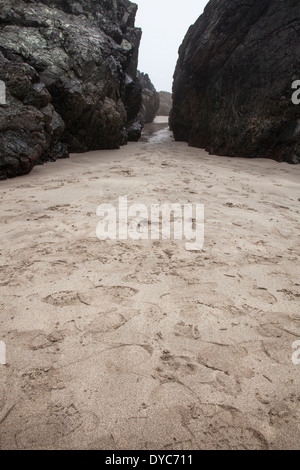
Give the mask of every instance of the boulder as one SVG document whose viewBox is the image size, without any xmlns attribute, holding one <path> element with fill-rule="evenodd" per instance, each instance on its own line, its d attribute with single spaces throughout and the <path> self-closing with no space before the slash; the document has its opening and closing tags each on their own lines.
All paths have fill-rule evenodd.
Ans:
<svg viewBox="0 0 300 470">
<path fill-rule="evenodd" d="M 206 7 L 203 14 L 189 30 L 179 50 L 179 58 L 174 76 L 173 91 L 173 106 L 170 118 L 170 124 L 176 140 L 188 141 L 189 145 L 204 148 L 213 154 L 245 157 L 267 157 L 278 161 L 297 162 L 300 158 L 300 108 L 292 103 L 292 83 L 299 78 L 300 58 L 299 39 L 300 35 L 299 2 L 293 0 L 216 0 L 211 0 Z"/>
</svg>

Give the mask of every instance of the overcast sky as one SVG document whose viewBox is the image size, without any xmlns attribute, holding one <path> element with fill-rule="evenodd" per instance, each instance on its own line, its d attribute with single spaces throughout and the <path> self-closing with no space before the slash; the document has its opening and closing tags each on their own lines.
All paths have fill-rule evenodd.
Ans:
<svg viewBox="0 0 300 470">
<path fill-rule="evenodd" d="M 138 11 L 135 25 L 143 29 L 143 35 L 139 55 L 139 70 L 148 74 L 151 80 L 158 91 L 171 91 L 172 87 L 173 76 L 178 56 L 178 49 L 190 25 L 194 23 L 203 11 L 209 0 L 133 0 L 133 2 L 138 4 Z"/>
</svg>

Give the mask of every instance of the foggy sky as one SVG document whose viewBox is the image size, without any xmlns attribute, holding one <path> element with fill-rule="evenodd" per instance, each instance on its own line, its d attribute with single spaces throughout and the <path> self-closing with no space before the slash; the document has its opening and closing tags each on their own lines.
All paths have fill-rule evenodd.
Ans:
<svg viewBox="0 0 300 470">
<path fill-rule="evenodd" d="M 173 76 L 178 56 L 178 49 L 190 25 L 196 22 L 209 0 L 132 0 L 139 6 L 135 24 L 138 27 L 142 27 L 143 33 L 139 55 L 139 63 L 138 67 L 140 71 L 148 74 L 157 91 L 167 91 L 171 92 L 172 86 Z"/>
</svg>

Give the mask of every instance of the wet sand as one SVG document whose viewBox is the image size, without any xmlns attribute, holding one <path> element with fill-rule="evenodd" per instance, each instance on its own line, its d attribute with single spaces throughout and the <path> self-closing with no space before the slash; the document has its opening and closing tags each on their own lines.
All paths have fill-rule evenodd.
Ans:
<svg viewBox="0 0 300 470">
<path fill-rule="evenodd" d="M 300 366 L 292 362 L 293 342 L 300 340 L 299 213 L 299 185 L 300 167 L 262 159 L 255 160 L 210 156 L 205 151 L 174 142 L 168 129 L 161 123 L 147 128 L 140 143 L 131 143 L 117 151 L 92 152 L 35 168 L 30 175 L 0 182 L 1 249 L 0 302 L 0 339 L 6 343 L 6 365 L 0 365 L 0 449 L 7 449 L 294 449 L 299 448 L 300 433 L 299 378 Z M 205 205 L 205 243 L 202 251 L 186 251 L 183 240 L 101 241 L 96 237 L 97 206 L 104 203 L 117 205 L 119 196 L 125 196 L 131 201 L 148 205 L 154 203 L 196 203 Z"/>
</svg>

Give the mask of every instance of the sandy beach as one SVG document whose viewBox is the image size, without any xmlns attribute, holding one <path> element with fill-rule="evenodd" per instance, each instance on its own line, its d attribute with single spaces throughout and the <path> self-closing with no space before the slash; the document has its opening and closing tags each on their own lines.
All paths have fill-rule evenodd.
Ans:
<svg viewBox="0 0 300 470">
<path fill-rule="evenodd" d="M 0 340 L 6 344 L 6 365 L 0 365 L 0 449 L 171 449 L 298 449 L 300 440 L 300 364 L 292 363 L 293 343 L 300 339 L 299 213 L 300 207 L 300 166 L 263 159 L 246 159 L 211 156 L 205 151 L 175 142 L 163 118 L 147 128 L 140 142 L 128 144 L 119 150 L 99 151 L 73 155 L 68 159 L 35 167 L 29 175 L 0 182 L 1 247 L 0 252 Z M 96 237 L 97 207 L 101 204 L 118 204 L 118 198 L 126 194 L 130 201 L 148 205 L 155 203 L 205 204 L 205 242 L 202 251 L 186 251 L 183 240 L 101 241 Z"/>
</svg>

